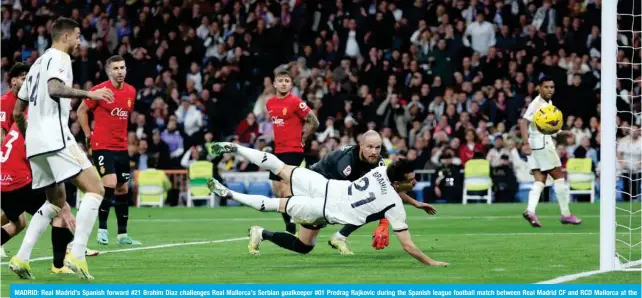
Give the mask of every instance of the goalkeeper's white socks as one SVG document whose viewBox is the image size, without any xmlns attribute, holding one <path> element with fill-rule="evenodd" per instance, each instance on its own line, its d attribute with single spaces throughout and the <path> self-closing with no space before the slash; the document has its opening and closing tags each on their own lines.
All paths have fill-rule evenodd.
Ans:
<svg viewBox="0 0 642 298">
<path fill-rule="evenodd" d="M 263 169 L 266 169 L 272 172 L 276 175 L 281 171 L 285 164 L 275 156 L 273 154 L 249 148 L 243 146 L 237 145 L 237 153 L 248 159 L 251 162 Z"/>
<path fill-rule="evenodd" d="M 243 194 L 230 190 L 233 199 L 245 205 L 253 208 L 259 211 L 275 212 L 279 210 L 279 206 L 280 200 L 278 199 L 272 199 L 264 196 Z"/>
<path fill-rule="evenodd" d="M 84 259 L 87 247 L 87 243 L 98 215 L 98 210 L 103 198 L 102 196 L 94 193 L 86 193 L 83 198 L 82 202 L 77 213 L 76 220 L 77 224 L 71 252 L 72 256 L 80 260 Z"/>
<path fill-rule="evenodd" d="M 33 216 L 29 224 L 24 238 L 17 255 L 18 258 L 23 261 L 27 261 L 30 259 L 31 253 L 35 245 L 42 234 L 47 228 L 51 222 L 62 209 L 47 201 L 41 207 Z"/>
<path fill-rule="evenodd" d="M 570 197 L 567 185 L 564 178 L 554 180 L 554 188 L 562 216 L 570 216 L 571 214 L 569 207 Z"/>
<path fill-rule="evenodd" d="M 529 193 L 528 200 L 527 211 L 532 213 L 536 213 L 535 212 L 537 206 L 542 192 L 545 187 L 545 184 L 541 182 L 537 181 L 533 184 L 533 185 Z"/>
</svg>

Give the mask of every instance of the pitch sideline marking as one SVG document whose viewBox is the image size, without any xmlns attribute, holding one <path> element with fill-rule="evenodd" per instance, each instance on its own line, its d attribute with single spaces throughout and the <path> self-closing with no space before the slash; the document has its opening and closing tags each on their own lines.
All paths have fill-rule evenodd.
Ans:
<svg viewBox="0 0 642 298">
<path fill-rule="evenodd" d="M 165 244 L 150 246 L 139 247 L 120 249 L 100 251 L 100 255 L 111 253 L 125 252 L 156 249 L 175 247 L 182 246 L 200 245 L 218 243 L 232 242 L 244 240 L 248 240 L 250 237 L 240 237 L 236 238 L 232 238 L 216 240 L 206 241 L 187 242 L 181 243 L 175 243 Z M 51 260 L 54 258 L 50 256 L 48 257 L 44 257 L 34 258 L 30 260 L 30 262 L 43 261 L 47 260 Z M 2 262 L 1 265 L 5 265 L 9 262 Z"/>
<path fill-rule="evenodd" d="M 282 218 L 272 217 L 233 217 L 229 218 L 188 218 L 184 219 L 176 218 L 156 218 L 130 219 L 129 222 L 208 222 L 231 221 L 282 221 Z M 460 220 L 481 219 L 486 220 L 509 219 L 521 219 L 523 216 L 510 215 L 512 216 L 436 216 L 432 217 L 424 216 L 408 216 L 407 219 L 418 220 Z M 552 216 L 545 215 L 537 217 L 541 218 L 559 218 L 559 216 Z M 599 218 L 599 215 L 586 215 L 582 218 Z"/>
<path fill-rule="evenodd" d="M 614 272 L 616 271 L 604 270 L 606 271 L 599 270 L 589 271 L 573 274 L 556 277 L 556 278 L 535 283 L 538 284 L 557 284 L 564 283 L 576 280 L 580 278 L 591 276 L 604 273 L 610 272 Z M 626 269 L 637 266 L 642 265 L 642 260 L 636 260 L 638 261 L 633 261 L 626 263 L 622 265 L 623 269 Z"/>
</svg>

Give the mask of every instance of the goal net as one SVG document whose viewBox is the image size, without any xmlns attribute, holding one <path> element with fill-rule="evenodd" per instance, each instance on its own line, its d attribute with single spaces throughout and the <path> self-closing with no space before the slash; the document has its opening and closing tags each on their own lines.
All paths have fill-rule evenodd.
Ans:
<svg viewBox="0 0 642 298">
<path fill-rule="evenodd" d="M 600 270 L 640 270 L 642 255 L 642 198 L 641 194 L 642 170 L 642 148 L 640 134 L 642 98 L 641 94 L 642 80 L 642 16 L 640 0 L 602 0 L 601 47 L 601 108 L 600 214 Z"/>
</svg>

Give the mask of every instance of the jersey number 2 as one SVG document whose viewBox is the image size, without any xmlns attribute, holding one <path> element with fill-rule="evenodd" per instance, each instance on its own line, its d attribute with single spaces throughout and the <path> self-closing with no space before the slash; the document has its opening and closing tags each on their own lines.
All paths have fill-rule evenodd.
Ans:
<svg viewBox="0 0 642 298">
<path fill-rule="evenodd" d="M 1 152 L 0 155 L 0 162 L 6 162 L 8 159 L 13 147 L 12 144 L 15 140 L 16 141 L 19 135 L 16 131 L 13 130 L 8 133 L 9 138 L 5 144 L 6 149 Z"/>
<path fill-rule="evenodd" d="M 35 85 L 33 84 L 32 83 L 33 76 L 31 76 L 28 78 L 28 82 L 29 86 L 28 90 L 31 90 L 31 93 L 29 97 L 29 102 L 33 102 L 35 107 L 37 103 L 36 101 L 37 97 L 37 89 L 38 91 L 40 73 L 38 73 L 36 77 Z"/>
<path fill-rule="evenodd" d="M 375 195 L 373 192 L 369 192 L 369 196 L 366 198 L 353 203 L 351 205 L 352 208 L 356 208 L 360 206 L 364 205 L 373 201 L 376 199 Z M 358 181 L 354 183 L 355 188 L 359 191 L 363 191 L 367 189 L 369 185 L 369 179 L 366 177 L 364 177 Z M 360 186 L 359 183 L 363 183 Z"/>
</svg>

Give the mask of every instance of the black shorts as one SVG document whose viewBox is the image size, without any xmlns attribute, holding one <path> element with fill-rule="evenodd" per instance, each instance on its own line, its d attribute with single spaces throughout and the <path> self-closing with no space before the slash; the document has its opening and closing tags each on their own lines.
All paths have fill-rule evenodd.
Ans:
<svg viewBox="0 0 642 298">
<path fill-rule="evenodd" d="M 92 152 L 92 157 L 93 161 L 96 166 L 100 176 L 101 177 L 112 174 L 116 174 L 117 179 L 117 183 L 121 184 L 129 182 L 131 169 L 130 164 L 129 155 L 127 151 L 98 150 L 97 150 Z"/>
<path fill-rule="evenodd" d="M 21 188 L 13 191 L 1 192 L 1 208 L 11 222 L 17 222 L 22 213 L 26 212 L 32 215 L 39 210 L 42 205 L 46 202 L 46 196 L 44 188 L 32 190 L 32 185 L 29 184 Z"/>
<path fill-rule="evenodd" d="M 304 154 L 302 153 L 286 152 L 287 153 L 283 153 L 275 154 L 275 156 L 285 163 L 287 165 L 293 166 L 297 167 L 300 166 L 304 159 Z M 282 180 L 279 176 L 275 175 L 271 172 L 270 173 L 269 179 L 275 181 L 280 181 Z"/>
</svg>

